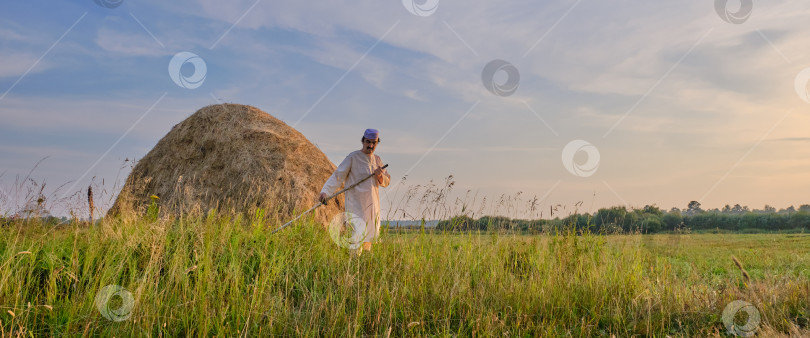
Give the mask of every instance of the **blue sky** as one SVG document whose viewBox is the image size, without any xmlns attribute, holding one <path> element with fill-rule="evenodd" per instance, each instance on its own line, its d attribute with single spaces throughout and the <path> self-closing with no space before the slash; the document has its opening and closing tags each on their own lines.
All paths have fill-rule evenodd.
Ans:
<svg viewBox="0 0 810 338">
<path fill-rule="evenodd" d="M 395 182 L 407 173 L 407 184 L 421 184 L 453 174 L 459 194 L 469 190 L 495 199 L 502 195 L 538 196 L 542 206 L 583 203 L 584 212 L 611 205 L 683 207 L 692 199 L 710 208 L 739 203 L 760 209 L 765 203 L 780 207 L 810 203 L 805 193 L 810 187 L 810 103 L 806 101 L 807 86 L 796 85 L 798 74 L 810 66 L 808 27 L 810 4 L 785 1 L 753 1 L 750 12 L 737 0 L 682 3 L 578 0 L 542 1 L 415 1 L 327 1 L 121 1 L 120 6 L 108 9 L 92 1 L 32 1 L 0 2 L 0 174 L 0 198 L 13 205 L 15 176 L 24 176 L 44 157 L 32 176 L 53 188 L 65 184 L 56 197 L 69 195 L 93 182 L 105 184 L 107 200 L 115 194 L 114 184 L 129 173 L 124 160 L 142 158 L 169 129 L 201 107 L 222 101 L 253 105 L 296 127 L 335 163 L 360 146 L 357 137 L 367 127 L 380 128 L 383 140 L 377 152 L 388 163 Z M 191 51 L 206 62 L 205 80 L 194 90 L 177 86 L 167 72 L 174 54 Z M 481 73 L 492 60 L 505 60 L 519 72 L 518 90 L 507 96 L 495 95 L 486 89 Z M 392 206 L 403 192 L 393 187 L 383 192 L 383 208 Z M 499 70 L 492 81 L 501 86 L 510 76 Z M 724 11 L 741 16 L 737 24 L 723 18 Z M 189 77 L 196 69 L 185 63 L 180 72 Z M 424 10 L 411 14 L 406 5 Z M 584 145 L 567 150 L 568 143 Z"/>
</svg>

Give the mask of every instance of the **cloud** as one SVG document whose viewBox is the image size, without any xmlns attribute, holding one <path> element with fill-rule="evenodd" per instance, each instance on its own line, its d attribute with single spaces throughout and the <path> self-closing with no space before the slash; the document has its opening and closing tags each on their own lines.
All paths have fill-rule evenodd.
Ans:
<svg viewBox="0 0 810 338">
<path fill-rule="evenodd" d="M 810 137 L 785 137 L 783 138 L 779 138 L 769 139 L 766 141 L 773 142 L 806 142 L 810 141 Z"/>
<path fill-rule="evenodd" d="M 0 65 L 0 78 L 6 77 L 13 78 L 21 76 L 40 59 L 45 50 L 46 39 L 41 32 L 36 32 L 26 31 L 21 27 L 11 22 L 6 22 L 4 27 L 0 27 L 0 55 L 3 55 Z M 41 60 L 36 67 L 32 68 L 29 74 L 42 73 L 52 68 L 52 64 L 47 60 Z"/>
<path fill-rule="evenodd" d="M 18 77 L 23 75 L 40 57 L 31 53 L 22 53 L 9 51 L 8 53 L 0 52 L 3 56 L 3 60 L 0 64 L 0 77 Z M 31 73 L 41 73 L 51 68 L 47 62 L 40 62 L 36 67 L 32 69 Z"/>
<path fill-rule="evenodd" d="M 128 101 L 115 98 L 107 99 L 89 99 L 41 98 L 33 99 L 26 97 L 7 97 L 0 106 L 0 119 L 4 120 L 3 127 L 32 134 L 48 135 L 56 132 L 89 133 L 99 135 L 121 135 L 140 118 L 161 95 L 157 94 L 151 97 L 136 98 Z M 135 128 L 129 137 L 152 141 L 161 137 L 175 124 L 179 122 L 199 108 L 212 103 L 213 99 L 206 97 L 185 100 L 168 97 L 152 110 Z"/>
<path fill-rule="evenodd" d="M 481 151 L 492 152 L 509 152 L 530 153 L 534 153 L 554 151 L 555 153 L 558 149 L 550 147 L 528 147 L 506 146 L 489 146 L 477 149 Z"/>
<path fill-rule="evenodd" d="M 158 56 L 173 55 L 172 51 L 162 47 L 155 39 L 148 35 L 145 31 L 138 33 L 120 31 L 104 26 L 99 29 L 97 35 L 95 42 L 97 45 L 106 51 L 119 54 L 123 54 L 127 56 Z"/>
<path fill-rule="evenodd" d="M 59 154 L 60 156 L 71 157 L 89 157 L 91 154 L 85 151 L 74 149 L 70 149 L 66 147 L 54 146 L 39 146 L 17 145 L 0 145 L 0 152 L 7 154 L 25 155 L 27 158 L 34 154 L 40 154 L 33 157 L 41 156 L 42 157 L 54 154 Z"/>
<path fill-rule="evenodd" d="M 8 28 L 0 27 L 0 40 L 1 40 L 7 43 L 10 42 L 22 42 L 27 40 L 29 38 L 15 30 Z"/>
</svg>

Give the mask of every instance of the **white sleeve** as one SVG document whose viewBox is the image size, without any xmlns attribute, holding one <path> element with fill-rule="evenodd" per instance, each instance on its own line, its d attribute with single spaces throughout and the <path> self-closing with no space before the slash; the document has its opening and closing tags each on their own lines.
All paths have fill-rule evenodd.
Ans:
<svg viewBox="0 0 810 338">
<path fill-rule="evenodd" d="M 351 154 L 342 161 L 335 171 L 329 178 L 322 188 L 321 192 L 329 196 L 336 192 L 339 187 L 343 184 L 347 177 L 351 169 Z"/>
<path fill-rule="evenodd" d="M 386 169 L 383 169 L 383 179 L 381 183 L 377 184 L 382 187 L 387 187 L 390 183 L 390 176 Z M 376 157 L 377 163 L 380 168 L 384 165 L 380 157 L 375 155 Z"/>
</svg>

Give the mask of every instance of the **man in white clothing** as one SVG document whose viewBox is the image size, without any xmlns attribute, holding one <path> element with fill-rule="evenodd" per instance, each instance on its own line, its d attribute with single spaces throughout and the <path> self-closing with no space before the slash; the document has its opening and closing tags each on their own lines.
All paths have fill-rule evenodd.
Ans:
<svg viewBox="0 0 810 338">
<path fill-rule="evenodd" d="M 380 215 L 379 186 L 386 187 L 390 184 L 390 176 L 383 167 L 383 163 L 379 156 L 373 154 L 380 140 L 379 133 L 376 129 L 366 129 L 361 139 L 362 148 L 349 154 L 341 163 L 322 188 L 319 198 L 322 202 L 329 196 L 335 193 L 342 185 L 349 186 L 367 177 L 373 173 L 374 177 L 360 184 L 346 192 L 346 212 L 362 219 L 365 225 L 365 229 L 355 229 L 362 232 L 362 250 L 370 251 L 372 242 L 378 238 L 381 219 Z"/>
</svg>

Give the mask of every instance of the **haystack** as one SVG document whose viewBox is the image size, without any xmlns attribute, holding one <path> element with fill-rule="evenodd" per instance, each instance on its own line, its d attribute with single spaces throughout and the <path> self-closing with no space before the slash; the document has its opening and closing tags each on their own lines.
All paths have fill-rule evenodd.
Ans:
<svg viewBox="0 0 810 338">
<path fill-rule="evenodd" d="M 323 153 L 299 132 L 272 116 L 254 107 L 236 104 L 219 104 L 204 107 L 171 129 L 144 158 L 138 161 L 108 215 L 136 215 L 145 213 L 151 203 L 157 203 L 162 215 L 200 214 L 215 209 L 220 213 L 243 214 L 252 218 L 261 207 L 266 216 L 278 221 L 285 221 L 314 205 L 321 188 L 336 167 Z M 337 201 L 315 211 L 315 220 L 326 225 L 333 216 L 342 211 L 344 205 L 342 195 Z"/>
</svg>

